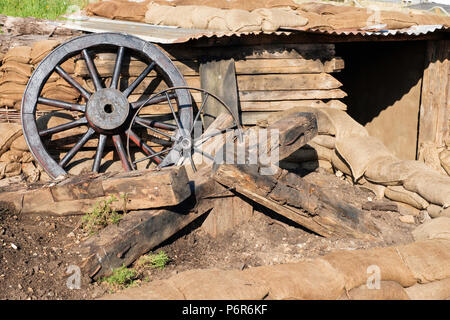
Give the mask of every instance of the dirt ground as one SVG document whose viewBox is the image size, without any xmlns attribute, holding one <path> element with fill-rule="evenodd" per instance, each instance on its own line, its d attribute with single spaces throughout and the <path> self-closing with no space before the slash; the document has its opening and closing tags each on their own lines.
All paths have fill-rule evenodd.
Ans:
<svg viewBox="0 0 450 320">
<path fill-rule="evenodd" d="M 400 213 L 376 211 L 369 212 L 376 218 L 380 228 L 386 230 L 383 234 L 383 238 L 375 242 L 352 239 L 342 239 L 324 238 L 314 234 L 269 212 L 262 213 L 263 209 L 259 208 L 249 221 L 215 238 L 208 235 L 199 227 L 201 220 L 196 222 L 161 245 L 153 252 L 165 251 L 171 260 L 163 270 L 147 268 L 139 269 L 137 285 L 141 282 L 167 278 L 175 274 L 186 270 L 203 268 L 242 269 L 255 266 L 293 262 L 310 257 L 320 256 L 337 249 L 357 249 L 411 242 L 411 231 L 415 225 L 401 223 L 398 218 Z M 65 274 L 72 261 L 77 261 L 77 253 L 70 250 L 87 236 L 80 227 L 81 216 L 61 217 L 17 215 L 3 208 L 0 212 L 0 299 L 95 299 L 112 290 L 104 283 L 83 284 L 81 290 L 69 290 L 66 284 L 69 274 Z M 312 173 L 305 178 L 309 181 L 319 183 L 330 192 L 334 190 L 344 190 L 348 201 L 359 207 L 373 195 L 370 191 L 355 186 L 330 174 Z"/>
</svg>

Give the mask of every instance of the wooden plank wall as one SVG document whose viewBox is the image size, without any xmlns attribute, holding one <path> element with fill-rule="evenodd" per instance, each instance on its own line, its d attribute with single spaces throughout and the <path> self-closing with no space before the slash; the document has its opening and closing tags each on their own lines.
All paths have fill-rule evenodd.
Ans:
<svg viewBox="0 0 450 320">
<path fill-rule="evenodd" d="M 418 150 L 419 152 L 421 144 L 426 142 L 430 142 L 442 147 L 449 136 L 450 112 L 450 99 L 449 94 L 450 78 L 450 40 L 439 40 L 437 41 L 428 41 L 425 62 L 425 67 L 423 77 L 422 94 L 419 119 Z"/>
<path fill-rule="evenodd" d="M 342 85 L 331 73 L 338 72 L 344 68 L 344 61 L 335 55 L 334 44 L 272 44 L 270 45 L 240 46 L 199 48 L 195 47 L 189 48 L 177 45 L 164 46 L 171 59 L 176 61 L 177 67 L 182 63 L 191 62 L 191 68 L 189 73 L 180 68 L 185 76 L 188 84 L 194 84 L 198 82 L 198 74 L 193 73 L 195 61 L 200 64 L 212 60 L 219 60 L 234 59 L 235 65 L 241 117 L 244 124 L 250 125 L 267 116 L 267 112 L 271 112 L 285 110 L 295 106 L 316 106 L 328 103 L 335 106 L 345 107 L 338 99 L 345 97 L 346 93 L 341 89 Z M 193 97 L 197 99 L 202 97 Z"/>
</svg>

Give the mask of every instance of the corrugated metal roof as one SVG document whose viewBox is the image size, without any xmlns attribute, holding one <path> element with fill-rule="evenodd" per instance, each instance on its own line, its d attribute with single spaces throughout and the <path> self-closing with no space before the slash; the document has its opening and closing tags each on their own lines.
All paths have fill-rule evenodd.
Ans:
<svg viewBox="0 0 450 320">
<path fill-rule="evenodd" d="M 189 40 L 205 38 L 218 38 L 236 36 L 257 35 L 261 34 L 288 35 L 301 32 L 342 36 L 354 35 L 367 36 L 391 36 L 400 35 L 417 36 L 431 33 L 442 30 L 448 31 L 450 28 L 440 25 L 424 25 L 414 26 L 405 29 L 391 30 L 382 30 L 383 26 L 375 26 L 366 30 L 329 30 L 311 29 L 305 30 L 301 28 L 285 28 L 281 30 L 273 32 L 256 31 L 250 32 L 226 32 L 195 29 L 186 29 L 169 26 L 160 26 L 128 21 L 114 20 L 96 17 L 74 16 L 70 16 L 68 20 L 63 22 L 58 22 L 59 26 L 67 28 L 89 32 L 123 32 L 134 35 L 151 42 L 163 44 L 171 44 L 188 42 Z"/>
</svg>

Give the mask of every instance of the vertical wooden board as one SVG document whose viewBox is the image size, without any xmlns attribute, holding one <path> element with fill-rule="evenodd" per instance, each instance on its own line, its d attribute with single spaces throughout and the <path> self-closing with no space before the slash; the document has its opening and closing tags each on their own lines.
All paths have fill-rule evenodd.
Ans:
<svg viewBox="0 0 450 320">
<path fill-rule="evenodd" d="M 448 81 L 450 50 L 450 40 L 439 40 L 437 41 L 428 41 L 427 45 L 427 49 L 423 79 L 419 124 L 418 147 L 424 142 L 432 142 L 438 145 L 443 145 L 444 141 L 448 134 L 449 130 L 448 126 L 449 116 Z"/>
<path fill-rule="evenodd" d="M 238 93 L 234 59 L 228 60 L 209 61 L 199 65 L 201 88 L 206 90 L 216 95 L 223 100 L 225 104 L 229 106 L 235 118 L 239 120 L 238 103 Z M 203 120 L 206 129 L 208 127 L 220 113 L 228 112 L 216 99 L 210 97 L 207 102 L 204 108 L 204 115 Z"/>
</svg>

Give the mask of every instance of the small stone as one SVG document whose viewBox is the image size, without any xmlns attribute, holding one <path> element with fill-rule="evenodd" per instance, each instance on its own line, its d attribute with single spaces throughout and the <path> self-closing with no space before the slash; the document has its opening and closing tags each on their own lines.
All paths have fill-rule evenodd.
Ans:
<svg viewBox="0 0 450 320">
<path fill-rule="evenodd" d="M 405 216 L 400 216 L 399 218 L 401 222 L 410 224 L 414 224 L 415 222 L 414 216 L 410 215 L 403 215 Z"/>
<path fill-rule="evenodd" d="M 342 172 L 339 170 L 337 170 L 335 174 L 337 178 L 338 177 L 342 177 L 343 176 L 343 172 Z"/>
<path fill-rule="evenodd" d="M 367 198 L 369 202 L 372 202 L 373 201 L 372 197 L 369 197 Z"/>
<path fill-rule="evenodd" d="M 11 243 L 11 247 L 15 250 L 19 249 L 18 248 L 14 243 Z"/>
<path fill-rule="evenodd" d="M 0 235 L 4 235 L 6 232 L 7 231 L 3 228 L 1 228 L 0 231 Z"/>
<path fill-rule="evenodd" d="M 30 294 L 34 293 L 34 290 L 30 287 L 28 287 L 27 290 L 27 292 L 32 293 Z"/>
</svg>

